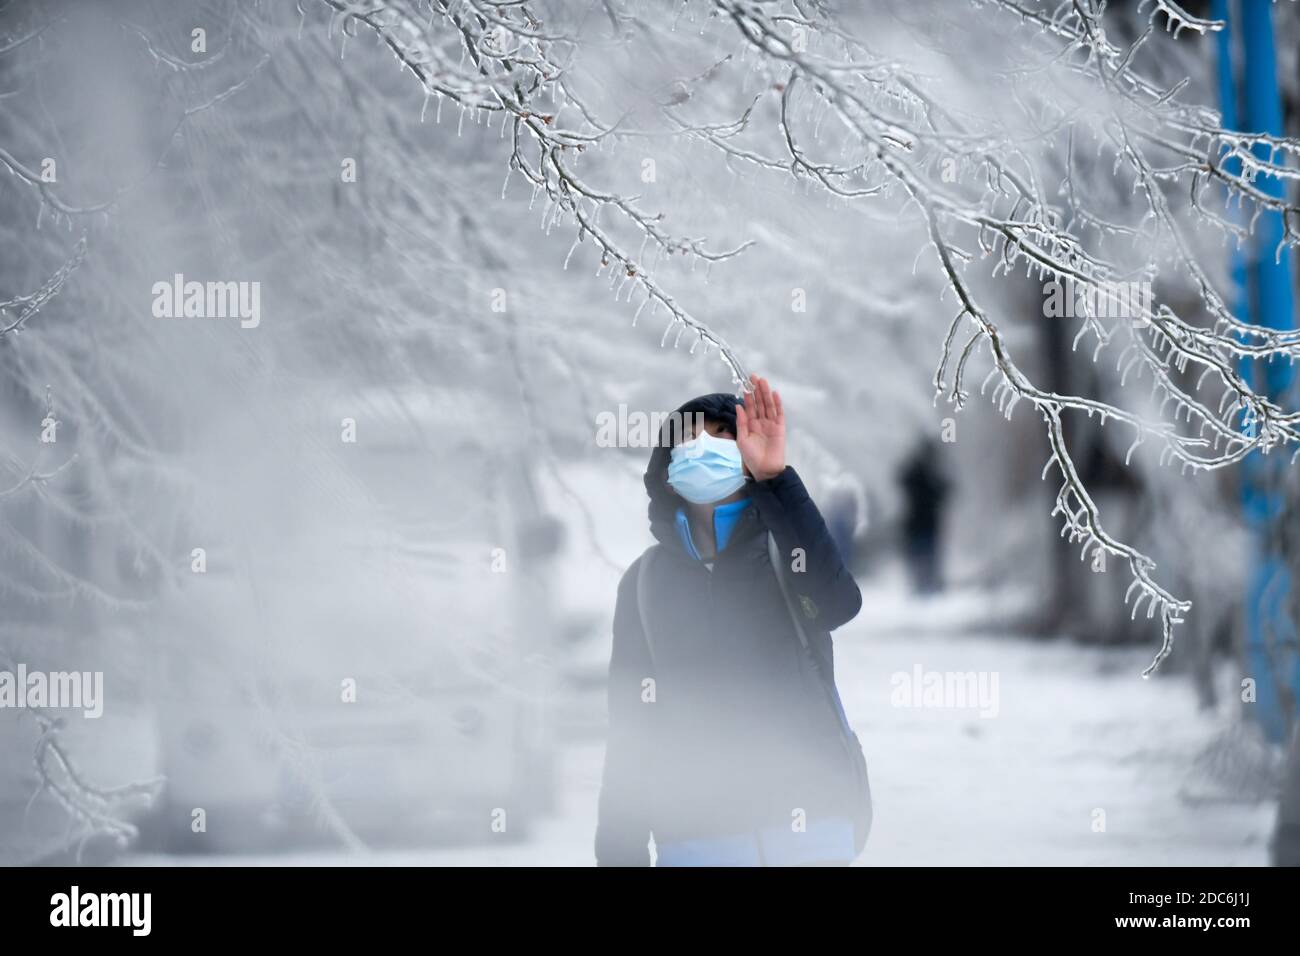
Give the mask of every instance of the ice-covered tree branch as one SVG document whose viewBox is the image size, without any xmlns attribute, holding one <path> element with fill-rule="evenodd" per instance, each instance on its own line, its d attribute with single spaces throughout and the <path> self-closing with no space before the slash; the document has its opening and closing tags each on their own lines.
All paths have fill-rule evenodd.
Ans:
<svg viewBox="0 0 1300 956">
<path fill-rule="evenodd" d="M 651 132 L 704 143 L 730 164 L 798 179 L 845 206 L 882 204 L 904 220 L 920 210 L 944 280 L 962 304 L 943 341 L 935 389 L 959 409 L 967 399 L 966 368 L 988 346 L 995 397 L 1007 415 L 1020 399 L 1034 405 L 1043 419 L 1062 487 L 1057 509 L 1066 536 L 1125 559 L 1133 576 L 1132 603 L 1162 617 L 1161 661 L 1188 606 L 1155 583 L 1153 560 L 1107 534 L 1067 449 L 1063 416 L 1074 411 L 1131 431 L 1131 452 L 1149 442 L 1162 460 L 1189 472 L 1220 469 L 1253 452 L 1300 444 L 1300 414 L 1253 390 L 1240 369 L 1241 359 L 1293 362 L 1300 352 L 1300 335 L 1244 321 L 1233 312 L 1188 232 L 1190 222 L 1220 231 L 1227 241 L 1244 242 L 1265 210 L 1283 216 L 1286 246 L 1300 238 L 1296 205 L 1257 187 L 1261 176 L 1295 182 L 1300 143 L 1223 128 L 1215 111 L 1183 100 L 1186 81 L 1163 85 L 1140 71 L 1145 47 L 1168 33 L 1209 34 L 1222 26 L 1165 1 L 1147 5 L 1148 23 L 1128 46 L 1110 39 L 1101 5 L 1084 1 L 1045 6 L 1013 0 L 975 0 L 989 31 L 1015 29 L 1024 41 L 980 82 L 1000 97 L 988 110 L 947 104 L 941 81 L 894 55 L 872 49 L 852 15 L 817 4 L 722 0 L 682 8 L 707 64 L 646 95 L 654 110 L 623 109 L 603 118 L 601 98 L 583 90 L 581 55 L 597 39 L 545 4 L 466 2 L 357 5 L 325 0 L 343 27 L 359 23 L 375 33 L 430 95 L 486 117 L 497 114 L 510 138 L 509 171 L 521 175 L 543 202 L 543 227 L 575 232 L 571 257 L 589 240 L 617 295 L 667 309 L 673 324 L 720 352 L 734 376 L 744 372 L 734 350 L 681 306 L 654 271 L 662 257 L 678 252 L 705 263 L 726 261 L 746 245 L 712 253 L 700 240 L 672 236 L 630 195 L 596 183 L 580 170 L 581 156 Z M 967 273 L 982 261 L 995 277 L 1023 274 L 1069 287 L 1079 300 L 1077 348 L 1090 337 L 1093 362 L 1110 353 L 1119 375 L 1119 395 L 1062 394 L 1036 386 L 1021 368 Z M 1114 286 L 1135 282 L 1164 291 L 1191 285 L 1204 312 L 1182 315 L 1169 299 L 1145 298 L 1119 316 L 1103 307 Z M 1103 204 L 1077 183 L 1107 167 L 1126 171 L 1136 204 Z M 604 5 L 616 39 L 662 43 L 651 22 L 627 4 Z M 1154 420 L 1123 396 L 1145 387 L 1160 417 Z M 754 121 L 774 96 L 775 124 Z M 622 229 L 640 237 L 636 253 L 617 237 Z M 1226 202 L 1242 207 L 1245 215 L 1216 212 Z M 745 90 L 754 75 L 766 89 Z"/>
</svg>

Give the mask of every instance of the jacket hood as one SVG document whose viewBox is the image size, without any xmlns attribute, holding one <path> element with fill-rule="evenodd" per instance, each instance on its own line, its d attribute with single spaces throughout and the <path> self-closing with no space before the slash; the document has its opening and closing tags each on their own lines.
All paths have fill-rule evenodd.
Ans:
<svg viewBox="0 0 1300 956">
<path fill-rule="evenodd" d="M 658 443 L 652 450 L 644 478 L 644 483 L 649 499 L 648 515 L 651 531 L 656 539 L 665 543 L 676 540 L 675 515 L 682 502 L 668 483 L 667 478 L 672 448 L 682 440 L 681 429 L 697 413 L 702 413 L 705 418 L 725 422 L 734 435 L 736 428 L 736 406 L 744 400 L 728 393 L 713 393 L 694 398 L 680 406 L 665 422 L 658 438 Z"/>
</svg>

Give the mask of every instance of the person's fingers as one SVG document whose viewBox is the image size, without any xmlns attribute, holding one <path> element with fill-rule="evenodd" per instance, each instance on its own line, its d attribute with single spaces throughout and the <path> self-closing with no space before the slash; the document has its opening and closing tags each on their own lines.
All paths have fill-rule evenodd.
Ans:
<svg viewBox="0 0 1300 956">
<path fill-rule="evenodd" d="M 764 416 L 763 411 L 763 406 L 761 394 L 761 380 L 755 372 L 750 378 L 752 388 L 751 392 L 752 402 L 752 406 L 749 410 L 749 413 L 755 422 L 761 422 Z"/>
<path fill-rule="evenodd" d="M 773 390 L 772 395 L 775 413 L 775 419 L 778 424 L 784 425 L 784 411 L 779 392 Z"/>
<path fill-rule="evenodd" d="M 775 410 L 771 395 L 771 386 L 765 378 L 760 378 L 762 399 L 764 408 L 764 418 L 768 420 L 774 420 L 775 416 Z"/>
<path fill-rule="evenodd" d="M 737 403 L 736 408 L 736 415 L 737 439 L 747 436 L 749 431 L 747 415 L 744 404 Z"/>
</svg>

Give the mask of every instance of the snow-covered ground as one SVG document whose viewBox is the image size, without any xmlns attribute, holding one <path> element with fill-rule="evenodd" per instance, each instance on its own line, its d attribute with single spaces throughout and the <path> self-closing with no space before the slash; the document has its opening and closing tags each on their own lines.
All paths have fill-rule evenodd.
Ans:
<svg viewBox="0 0 1300 956">
<path fill-rule="evenodd" d="M 841 687 L 870 761 L 877 821 L 863 863 L 886 865 L 1263 865 L 1275 807 L 1270 802 L 1247 804 L 1192 799 L 1208 790 L 1193 762 L 1229 722 L 1222 715 L 1197 715 L 1192 690 L 1184 678 L 1143 680 L 1139 674 L 1150 658 L 1149 649 L 1109 650 L 980 634 L 959 636 L 917 628 L 875 634 L 868 623 L 843 634 L 837 652 Z M 915 670 L 918 664 L 926 671 L 997 673 L 997 716 L 982 717 L 977 709 L 937 709 L 890 706 L 891 676 Z"/>
<path fill-rule="evenodd" d="M 1140 679 L 1147 649 L 1106 650 L 985 633 L 962 633 L 956 622 L 986 619 L 988 598 L 955 595 L 923 603 L 902 596 L 894 578 L 867 590 L 863 615 L 837 635 L 837 675 L 850 716 L 868 753 L 875 803 L 875 825 L 862 865 L 1264 865 L 1275 804 L 1203 799 L 1207 789 L 1192 764 L 1230 721 L 1226 715 L 1199 715 L 1185 678 Z M 264 857 L 194 857 L 130 856 L 122 862 L 137 864 L 216 864 L 589 865 L 603 748 L 597 743 L 568 747 L 560 775 L 564 789 L 556 816 L 537 825 L 527 841 L 358 855 L 326 852 Z M 901 706 L 901 686 L 920 673 L 981 672 L 989 693 L 996 675 L 996 696 L 964 707 Z"/>
</svg>

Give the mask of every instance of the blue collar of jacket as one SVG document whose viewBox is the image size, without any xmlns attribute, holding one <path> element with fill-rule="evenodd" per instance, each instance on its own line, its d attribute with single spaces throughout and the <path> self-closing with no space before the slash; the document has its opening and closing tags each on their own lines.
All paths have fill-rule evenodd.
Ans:
<svg viewBox="0 0 1300 956">
<path fill-rule="evenodd" d="M 725 548 L 736 525 L 745 509 L 751 505 L 752 499 L 747 496 L 736 501 L 716 506 L 713 512 L 713 522 L 716 547 L 714 552 L 719 553 Z M 694 544 L 687 515 L 683 507 L 676 511 L 675 523 L 678 534 L 687 553 L 697 560 L 701 560 L 699 553 Z"/>
</svg>

